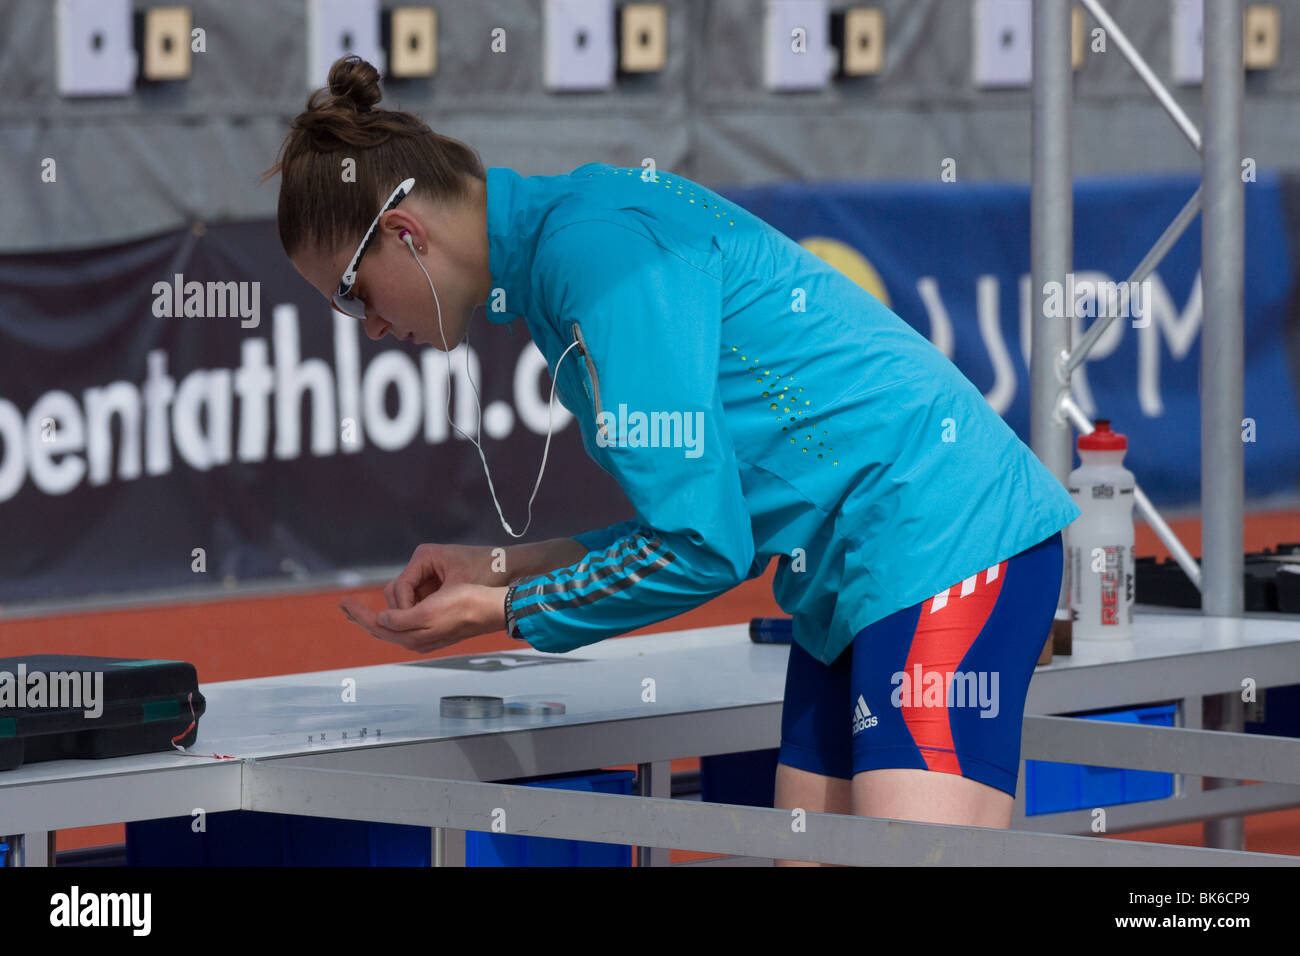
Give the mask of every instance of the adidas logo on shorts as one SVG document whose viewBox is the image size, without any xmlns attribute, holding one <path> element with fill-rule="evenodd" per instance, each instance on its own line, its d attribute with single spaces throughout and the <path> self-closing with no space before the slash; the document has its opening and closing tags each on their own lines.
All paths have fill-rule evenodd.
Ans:
<svg viewBox="0 0 1300 956">
<path fill-rule="evenodd" d="M 876 726 L 878 718 L 871 713 L 863 697 L 859 695 L 853 711 L 853 735 L 871 727 Z"/>
</svg>

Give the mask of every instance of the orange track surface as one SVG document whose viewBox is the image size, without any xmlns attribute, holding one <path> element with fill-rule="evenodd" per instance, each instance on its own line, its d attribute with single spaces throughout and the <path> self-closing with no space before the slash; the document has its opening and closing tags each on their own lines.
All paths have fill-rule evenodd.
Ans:
<svg viewBox="0 0 1300 956">
<path fill-rule="evenodd" d="M 357 591 L 338 591 L 248 599 L 229 599 L 200 604 L 74 614 L 0 622 L 6 657 L 36 652 L 187 660 L 195 664 L 202 683 L 422 659 L 393 645 L 375 640 L 345 619 L 337 604 L 345 595 L 357 595 L 377 609 L 384 604 L 378 587 Z M 771 594 L 772 567 L 765 576 L 746 583 L 695 610 L 633 634 L 746 622 L 752 617 L 782 614 Z M 1300 809 L 1249 816 L 1245 826 L 1247 850 L 1300 855 Z M 1284 541 L 1300 541 L 1300 510 L 1247 513 L 1245 522 L 1244 551 L 1258 551 Z M 59 850 L 124 842 L 124 825 L 117 824 L 60 831 Z M 1201 825 L 1189 825 L 1125 834 L 1116 838 L 1190 845 L 1201 844 Z M 518 648 L 518 644 L 501 632 L 463 642 L 433 656 L 447 656 Z M 1168 522 L 1194 555 L 1200 555 L 1200 520 L 1192 518 Z M 1139 520 L 1136 530 L 1137 554 L 1169 556 L 1153 532 Z M 673 772 L 699 768 L 698 758 L 671 761 Z M 673 850 L 672 862 L 707 857 L 711 854 Z"/>
</svg>

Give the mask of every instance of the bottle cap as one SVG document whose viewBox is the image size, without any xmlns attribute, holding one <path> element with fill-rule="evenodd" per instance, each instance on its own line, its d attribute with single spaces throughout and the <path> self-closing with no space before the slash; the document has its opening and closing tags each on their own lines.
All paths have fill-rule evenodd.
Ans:
<svg viewBox="0 0 1300 956">
<path fill-rule="evenodd" d="M 1091 433 L 1078 437 L 1077 446 L 1080 451 L 1117 451 L 1126 450 L 1127 444 L 1125 435 L 1111 431 L 1109 419 L 1097 419 L 1095 423 L 1095 430 Z"/>
</svg>

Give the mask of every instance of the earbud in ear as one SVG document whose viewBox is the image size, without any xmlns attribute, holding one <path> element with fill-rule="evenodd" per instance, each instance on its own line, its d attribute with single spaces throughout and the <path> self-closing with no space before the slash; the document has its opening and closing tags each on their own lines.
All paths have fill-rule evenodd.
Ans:
<svg viewBox="0 0 1300 956">
<path fill-rule="evenodd" d="M 403 241 L 414 251 L 413 242 L 409 230 L 403 229 L 399 234 L 399 239 Z"/>
</svg>

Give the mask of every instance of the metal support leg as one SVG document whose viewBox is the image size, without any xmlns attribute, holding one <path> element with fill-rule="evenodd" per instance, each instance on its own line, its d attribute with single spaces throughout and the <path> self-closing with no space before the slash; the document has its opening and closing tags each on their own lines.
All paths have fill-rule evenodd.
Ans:
<svg viewBox="0 0 1300 956">
<path fill-rule="evenodd" d="M 1203 556 L 1203 609 L 1209 615 L 1238 616 L 1243 612 L 1243 448 L 1241 438 L 1243 410 L 1243 294 L 1244 190 L 1241 174 L 1241 114 L 1243 99 L 1242 14 L 1238 0 L 1205 0 L 1205 73 L 1203 95 L 1206 118 L 1206 136 L 1203 175 L 1205 202 L 1202 244 L 1204 307 L 1201 352 Z"/>
<path fill-rule="evenodd" d="M 658 761 L 638 764 L 637 778 L 638 794 L 643 797 L 671 798 L 671 761 Z M 636 863 L 637 867 L 648 866 L 668 866 L 670 861 L 669 850 L 665 848 L 642 847 L 636 847 Z"/>
<path fill-rule="evenodd" d="M 55 843 L 56 831 L 36 831 L 19 834 L 15 866 L 46 867 L 55 865 Z"/>
<path fill-rule="evenodd" d="M 466 867 L 466 831 L 437 827 L 433 827 L 432 835 L 431 865 L 435 867 Z"/>
<path fill-rule="evenodd" d="M 1238 692 L 1205 698 L 1205 728 L 1240 733 L 1244 731 L 1244 705 Z M 1244 850 L 1244 818 L 1239 816 L 1209 820 L 1203 824 L 1204 845 L 1211 848 Z M 1211 777 L 1204 777 L 1203 790 L 1212 790 L 1240 786 L 1240 781 Z"/>
<path fill-rule="evenodd" d="M 1178 709 L 1175 716 L 1176 725 L 1185 729 L 1204 729 L 1203 712 L 1203 696 L 1195 695 L 1184 698 L 1178 702 Z M 1177 773 L 1175 777 L 1174 796 L 1181 797 L 1199 794 L 1204 786 L 1202 776 L 1193 774 Z"/>
<path fill-rule="evenodd" d="M 1240 0 L 1204 0 L 1204 64 L 1203 97 L 1204 113 L 1202 271 L 1204 294 L 1204 318 L 1201 347 L 1202 543 L 1202 608 L 1205 615 L 1240 616 L 1243 612 L 1243 448 L 1241 438 L 1243 407 L 1243 298 L 1244 188 L 1241 176 L 1243 88 L 1243 16 Z M 1240 850 L 1244 834 L 1242 818 L 1230 818 L 1205 824 L 1206 846 Z M 1242 728 L 1241 701 L 1236 694 L 1224 696 L 1219 719 L 1206 725 L 1224 729 Z"/>
<path fill-rule="evenodd" d="M 1073 79 L 1070 54 L 1071 8 L 1069 0 L 1042 0 L 1034 6 L 1032 29 L 1033 86 L 1032 101 L 1031 275 L 1033 309 L 1030 373 L 1031 403 L 1030 427 L 1032 451 L 1063 484 L 1067 481 L 1073 458 L 1070 426 L 1054 416 L 1058 395 L 1069 388 L 1069 375 L 1059 375 L 1057 358 L 1070 348 L 1069 320 L 1045 317 L 1045 289 L 1048 282 L 1059 283 L 1063 288 L 1072 265 L 1072 235 L 1073 231 L 1070 123 Z M 1058 597 L 1057 620 L 1069 623 L 1068 590 L 1063 576 Z"/>
</svg>

